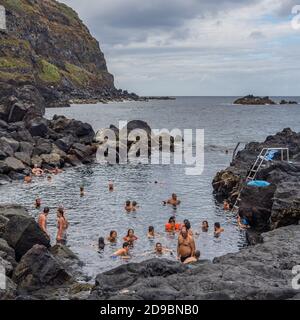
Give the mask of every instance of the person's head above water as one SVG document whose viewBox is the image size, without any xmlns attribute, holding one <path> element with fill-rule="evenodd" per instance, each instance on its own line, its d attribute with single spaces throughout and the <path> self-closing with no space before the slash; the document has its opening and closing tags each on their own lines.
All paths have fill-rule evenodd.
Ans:
<svg viewBox="0 0 300 320">
<path fill-rule="evenodd" d="M 204 228 L 208 229 L 209 227 L 208 220 L 207 222 L 206 220 L 202 222 L 202 228 Z"/>
<path fill-rule="evenodd" d="M 169 222 L 171 224 L 175 224 L 176 222 L 175 216 L 171 216 L 173 217 L 170 217 Z"/>
<path fill-rule="evenodd" d="M 103 237 L 99 237 L 98 241 L 98 245 L 99 249 L 104 249 L 105 247 L 105 241 Z"/>
<path fill-rule="evenodd" d="M 64 208 L 63 207 L 59 207 L 57 210 L 57 216 L 59 217 L 63 217 L 64 219 Z"/>
<path fill-rule="evenodd" d="M 216 222 L 214 225 L 215 230 L 217 230 L 221 228 L 221 226 L 219 222 Z"/>
<path fill-rule="evenodd" d="M 195 254 L 195 257 L 198 261 L 200 259 L 201 253 L 199 250 L 196 250 L 194 256 Z"/>
<path fill-rule="evenodd" d="M 156 243 L 156 247 L 155 248 L 157 253 L 162 253 L 163 249 L 162 244 L 160 243 Z"/>
<path fill-rule="evenodd" d="M 128 200 L 126 202 L 126 207 L 130 207 L 131 206 L 131 202 L 132 201 Z"/>
<path fill-rule="evenodd" d="M 134 230 L 133 229 L 129 229 L 127 233 L 127 237 L 131 237 L 134 236 Z"/>
<path fill-rule="evenodd" d="M 150 233 L 154 233 L 154 227 L 153 226 L 149 226 L 148 231 Z"/>
<path fill-rule="evenodd" d="M 133 207 L 136 207 L 137 206 L 137 202 L 135 201 L 133 201 L 132 204 Z"/>
<path fill-rule="evenodd" d="M 48 215 L 50 211 L 49 207 L 45 207 L 43 211 L 44 214 L 47 215 Z"/>
<path fill-rule="evenodd" d="M 128 242 L 124 242 L 123 245 L 123 249 L 125 249 L 128 253 L 130 245 Z"/>
<path fill-rule="evenodd" d="M 172 195 L 172 199 L 175 200 L 177 200 L 177 194 L 173 193 Z"/>
<path fill-rule="evenodd" d="M 189 220 L 187 219 L 184 220 L 184 225 L 187 229 L 188 230 L 192 229 L 191 228 L 191 224 Z"/>
<path fill-rule="evenodd" d="M 113 231 L 110 231 L 110 238 L 112 239 L 116 239 L 117 237 L 117 232 L 115 230 L 111 230 Z"/>
</svg>

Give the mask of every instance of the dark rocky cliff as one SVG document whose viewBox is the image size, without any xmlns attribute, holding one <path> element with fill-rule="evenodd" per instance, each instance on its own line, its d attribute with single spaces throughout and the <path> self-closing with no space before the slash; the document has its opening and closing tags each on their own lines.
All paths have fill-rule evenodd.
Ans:
<svg viewBox="0 0 300 320">
<path fill-rule="evenodd" d="M 8 83 L 18 88 L 25 84 L 35 86 L 45 99 L 47 106 L 56 106 L 58 101 L 72 99 L 105 98 L 112 98 L 124 95 L 123 90 L 116 90 L 113 76 L 108 72 L 105 59 L 97 41 L 92 36 L 75 11 L 69 7 L 54 0 L 0 0 L 0 4 L 6 8 L 7 28 L 6 32 L 0 32 L 0 83 Z"/>
</svg>

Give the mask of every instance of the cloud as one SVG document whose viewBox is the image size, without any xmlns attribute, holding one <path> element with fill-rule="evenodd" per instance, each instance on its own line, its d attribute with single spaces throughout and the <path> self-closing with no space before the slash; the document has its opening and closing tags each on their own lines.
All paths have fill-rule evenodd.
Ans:
<svg viewBox="0 0 300 320">
<path fill-rule="evenodd" d="M 295 1 L 289 0 L 156 0 L 149 1 L 133 0 L 89 0 L 88 5 L 80 0 L 65 0 L 64 2 L 76 9 L 99 41 L 107 59 L 109 69 L 115 76 L 117 86 L 145 95 L 152 94 L 187 94 L 200 95 L 219 94 L 238 95 L 247 90 L 253 92 L 266 90 L 265 95 L 280 94 L 280 89 L 294 94 L 299 93 L 299 82 L 295 81 L 300 50 L 299 43 L 300 33 L 291 28 L 290 13 Z M 280 78 L 280 73 L 288 83 L 284 87 Z"/>
</svg>

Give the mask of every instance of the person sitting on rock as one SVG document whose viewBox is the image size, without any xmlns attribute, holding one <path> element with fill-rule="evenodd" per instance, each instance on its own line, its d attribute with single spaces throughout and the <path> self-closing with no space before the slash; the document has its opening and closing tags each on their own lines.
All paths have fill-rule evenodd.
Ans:
<svg viewBox="0 0 300 320">
<path fill-rule="evenodd" d="M 41 212 L 38 218 L 38 224 L 40 228 L 44 231 L 46 235 L 50 238 L 50 237 L 47 231 L 47 221 L 48 215 L 50 211 L 51 210 L 47 207 L 45 207 L 42 213 Z"/>
<path fill-rule="evenodd" d="M 219 222 L 216 222 L 214 225 L 214 235 L 215 237 L 219 237 L 221 234 L 222 233 L 225 231 L 224 228 L 222 228 Z"/>
<path fill-rule="evenodd" d="M 132 208 L 131 201 L 127 200 L 125 204 L 125 207 L 124 208 L 126 212 L 130 213 L 132 210 Z"/>
<path fill-rule="evenodd" d="M 201 254 L 199 250 L 196 250 L 194 254 L 195 255 L 191 257 L 186 259 L 183 263 L 186 264 L 191 264 L 195 263 L 199 261 L 200 257 Z"/>
<path fill-rule="evenodd" d="M 115 230 L 111 230 L 113 231 L 110 231 L 110 235 L 107 237 L 107 241 L 108 241 L 113 244 L 114 243 L 118 242 L 117 241 L 117 236 L 118 236 L 116 231 Z"/>
<path fill-rule="evenodd" d="M 163 201 L 163 204 L 166 205 L 168 204 L 173 206 L 176 207 L 179 205 L 180 205 L 181 201 L 180 201 L 175 193 L 173 193 L 171 198 L 166 201 Z"/>
<path fill-rule="evenodd" d="M 28 184 L 32 182 L 32 178 L 30 173 L 27 173 L 25 177 L 24 178 L 24 182 Z"/>
<path fill-rule="evenodd" d="M 124 242 L 122 248 L 123 249 L 120 249 L 113 254 L 112 257 L 122 257 L 124 259 L 128 259 L 130 258 L 129 254 L 130 244 L 128 242 Z"/>
<path fill-rule="evenodd" d="M 33 169 L 32 170 L 32 174 L 36 176 L 41 176 L 45 173 L 44 172 L 41 168 L 39 168 L 37 164 L 35 164 Z"/>
<path fill-rule="evenodd" d="M 126 235 L 123 239 L 124 241 L 130 243 L 128 244 L 133 245 L 134 241 L 138 240 L 139 239 L 135 236 L 134 231 L 133 229 L 129 229 L 127 233 L 127 237 Z"/>
<path fill-rule="evenodd" d="M 37 197 L 35 201 L 35 206 L 38 210 L 41 206 L 42 202 L 43 201 L 39 198 L 41 197 Z"/>
</svg>

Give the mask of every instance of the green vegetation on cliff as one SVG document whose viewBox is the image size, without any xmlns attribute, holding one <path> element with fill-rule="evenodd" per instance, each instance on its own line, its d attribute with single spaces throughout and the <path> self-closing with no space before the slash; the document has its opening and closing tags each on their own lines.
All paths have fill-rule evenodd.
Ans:
<svg viewBox="0 0 300 320">
<path fill-rule="evenodd" d="M 61 78 L 61 76 L 58 68 L 54 65 L 42 59 L 39 63 L 40 67 L 41 68 L 39 74 L 38 72 L 38 76 L 43 82 L 50 83 L 54 84 L 60 82 Z"/>
</svg>

